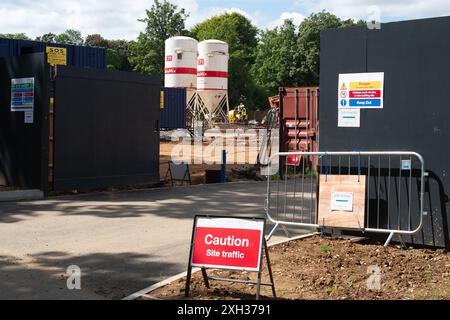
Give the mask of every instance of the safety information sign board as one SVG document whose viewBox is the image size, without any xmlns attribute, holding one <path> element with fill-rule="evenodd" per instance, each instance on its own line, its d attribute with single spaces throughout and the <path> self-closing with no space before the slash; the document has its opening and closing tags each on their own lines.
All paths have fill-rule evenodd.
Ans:
<svg viewBox="0 0 450 320">
<path fill-rule="evenodd" d="M 353 193 L 351 192 L 334 192 L 332 193 L 331 202 L 331 211 L 341 211 L 352 212 L 353 210 Z"/>
<path fill-rule="evenodd" d="M 338 99 L 339 103 L 338 108 L 369 109 L 382 109 L 384 106 L 383 99 L 384 101 L 384 72 L 378 73 L 363 73 L 341 74 L 339 76 Z"/>
<path fill-rule="evenodd" d="M 33 124 L 34 122 L 34 112 L 32 111 L 26 111 L 24 114 L 24 123 L 27 124 Z"/>
<path fill-rule="evenodd" d="M 66 48 L 52 47 L 47 47 L 46 50 L 48 63 L 51 65 L 62 65 L 66 66 L 67 64 L 67 50 Z"/>
<path fill-rule="evenodd" d="M 408 171 L 412 169 L 412 161 L 410 160 L 402 160 L 402 170 L 406 170 Z"/>
<path fill-rule="evenodd" d="M 338 127 L 360 127 L 360 109 L 339 108 L 338 113 Z"/>
<path fill-rule="evenodd" d="M 264 231 L 264 219 L 258 219 L 219 218 L 209 217 L 197 217 L 194 228 L 194 232 L 193 245 L 191 257 L 191 265 L 195 267 L 224 269 L 254 271 L 259 271 L 260 269 Z"/>
<path fill-rule="evenodd" d="M 34 78 L 21 78 L 19 79 L 11 79 L 11 112 L 24 111 L 34 111 Z"/>
</svg>

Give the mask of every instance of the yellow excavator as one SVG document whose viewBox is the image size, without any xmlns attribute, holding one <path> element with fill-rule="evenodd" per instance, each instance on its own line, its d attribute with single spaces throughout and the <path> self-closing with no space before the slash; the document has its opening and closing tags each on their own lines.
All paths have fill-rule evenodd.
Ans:
<svg viewBox="0 0 450 320">
<path fill-rule="evenodd" d="M 248 116 L 247 111 L 245 106 L 241 103 L 236 109 L 232 110 L 230 110 L 228 116 L 230 124 L 234 124 L 241 123 L 243 124 L 248 122 Z"/>
</svg>

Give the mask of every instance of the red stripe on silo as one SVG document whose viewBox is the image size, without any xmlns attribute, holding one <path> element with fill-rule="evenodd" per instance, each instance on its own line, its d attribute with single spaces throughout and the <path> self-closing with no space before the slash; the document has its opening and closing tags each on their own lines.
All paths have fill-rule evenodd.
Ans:
<svg viewBox="0 0 450 320">
<path fill-rule="evenodd" d="M 193 75 L 197 74 L 197 69 L 195 68 L 187 68 L 177 67 L 175 68 L 165 68 L 165 74 L 186 74 Z"/>
<path fill-rule="evenodd" d="M 219 88 L 198 88 L 197 91 L 228 91 L 227 89 Z"/>
<path fill-rule="evenodd" d="M 223 78 L 228 78 L 228 72 L 218 71 L 198 71 L 197 73 L 197 77 L 202 77 L 200 78 L 206 77 L 204 78 L 208 77 Z"/>
</svg>

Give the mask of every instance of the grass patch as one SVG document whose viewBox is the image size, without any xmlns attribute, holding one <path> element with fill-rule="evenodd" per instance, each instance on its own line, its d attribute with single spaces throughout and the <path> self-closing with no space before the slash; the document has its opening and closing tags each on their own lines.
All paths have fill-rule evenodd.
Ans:
<svg viewBox="0 0 450 320">
<path fill-rule="evenodd" d="M 331 244 L 327 243 L 323 243 L 321 244 L 320 245 L 320 252 L 325 253 L 330 253 L 332 251 L 332 247 Z"/>
</svg>

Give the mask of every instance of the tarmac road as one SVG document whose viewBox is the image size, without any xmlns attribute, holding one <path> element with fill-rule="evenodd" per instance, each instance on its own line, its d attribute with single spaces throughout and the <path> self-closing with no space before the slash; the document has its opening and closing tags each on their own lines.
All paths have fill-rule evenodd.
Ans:
<svg viewBox="0 0 450 320">
<path fill-rule="evenodd" d="M 0 203 L 0 299 L 121 299 L 135 292 L 186 270 L 193 219 L 195 214 L 207 214 L 229 216 L 245 216 L 264 217 L 263 207 L 266 190 L 266 182 L 243 182 L 235 183 L 137 191 L 58 197 L 40 201 Z M 66 269 L 73 265 L 81 267 L 81 290 L 68 290 Z M 280 228 L 273 240 L 279 240 L 283 234 Z M 309 232 L 304 230 L 295 230 L 294 235 Z"/>
</svg>

